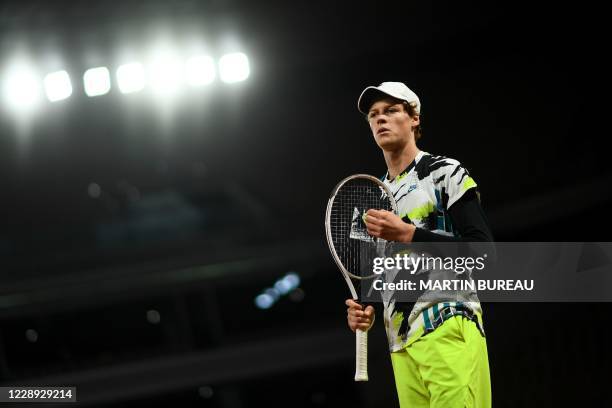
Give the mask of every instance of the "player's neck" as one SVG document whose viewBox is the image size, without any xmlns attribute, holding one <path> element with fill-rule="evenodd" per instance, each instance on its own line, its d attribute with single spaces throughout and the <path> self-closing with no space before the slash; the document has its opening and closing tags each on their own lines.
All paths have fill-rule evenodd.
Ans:
<svg viewBox="0 0 612 408">
<path fill-rule="evenodd" d="M 384 157 L 387 165 L 389 178 L 392 179 L 394 178 L 407 168 L 409 164 L 413 162 L 420 150 L 417 147 L 415 143 L 409 143 L 400 151 L 384 151 Z"/>
</svg>

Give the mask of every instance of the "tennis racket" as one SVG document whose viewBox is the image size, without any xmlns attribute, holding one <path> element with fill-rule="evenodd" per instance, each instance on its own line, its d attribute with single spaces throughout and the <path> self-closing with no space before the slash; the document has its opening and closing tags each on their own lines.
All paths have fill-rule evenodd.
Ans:
<svg viewBox="0 0 612 408">
<path fill-rule="evenodd" d="M 383 209 L 397 214 L 397 204 L 390 190 L 378 178 L 363 174 L 358 174 L 347 177 L 343 180 L 333 189 L 327 205 L 325 223 L 326 235 L 330 251 L 348 286 L 353 300 L 358 301 L 358 293 L 353 283 L 353 279 L 358 282 L 375 276 L 371 267 L 373 260 L 384 246 L 386 241 L 372 237 L 368 234 L 364 219 L 365 213 L 370 209 Z M 356 366 L 355 381 L 368 381 L 367 362 L 367 331 L 358 330 L 356 332 Z"/>
</svg>

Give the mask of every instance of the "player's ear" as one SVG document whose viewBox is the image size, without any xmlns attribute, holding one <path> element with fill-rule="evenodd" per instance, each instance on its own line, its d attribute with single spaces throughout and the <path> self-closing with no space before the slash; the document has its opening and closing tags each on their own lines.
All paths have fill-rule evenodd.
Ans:
<svg viewBox="0 0 612 408">
<path fill-rule="evenodd" d="M 418 126 L 420 123 L 420 116 L 418 115 L 413 116 L 412 118 L 414 122 L 414 126 Z"/>
</svg>

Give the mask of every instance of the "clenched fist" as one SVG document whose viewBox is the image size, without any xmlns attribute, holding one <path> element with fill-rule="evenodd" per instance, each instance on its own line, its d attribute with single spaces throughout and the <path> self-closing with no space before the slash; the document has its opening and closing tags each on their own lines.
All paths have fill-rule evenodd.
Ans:
<svg viewBox="0 0 612 408">
<path fill-rule="evenodd" d="M 388 241 L 403 242 L 407 243 L 412 241 L 416 227 L 412 224 L 409 224 L 405 222 L 398 216 L 392 212 L 384 210 L 369 209 L 364 218 L 368 232 L 371 236 L 381 238 Z"/>
</svg>

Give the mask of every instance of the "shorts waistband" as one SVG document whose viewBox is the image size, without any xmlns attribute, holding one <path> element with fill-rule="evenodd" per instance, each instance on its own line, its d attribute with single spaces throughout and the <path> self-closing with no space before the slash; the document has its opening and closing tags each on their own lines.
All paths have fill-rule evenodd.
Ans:
<svg viewBox="0 0 612 408">
<path fill-rule="evenodd" d="M 445 305 L 438 311 L 438 305 L 432 306 L 433 314 L 433 320 L 429 318 L 428 311 L 427 309 L 423 311 L 424 325 L 424 331 L 423 335 L 426 335 L 432 332 L 447 320 L 455 316 L 461 316 L 474 322 L 483 337 L 485 337 L 485 333 L 476 313 L 475 313 L 469 308 L 461 304 L 455 306 L 451 305 Z"/>
</svg>

